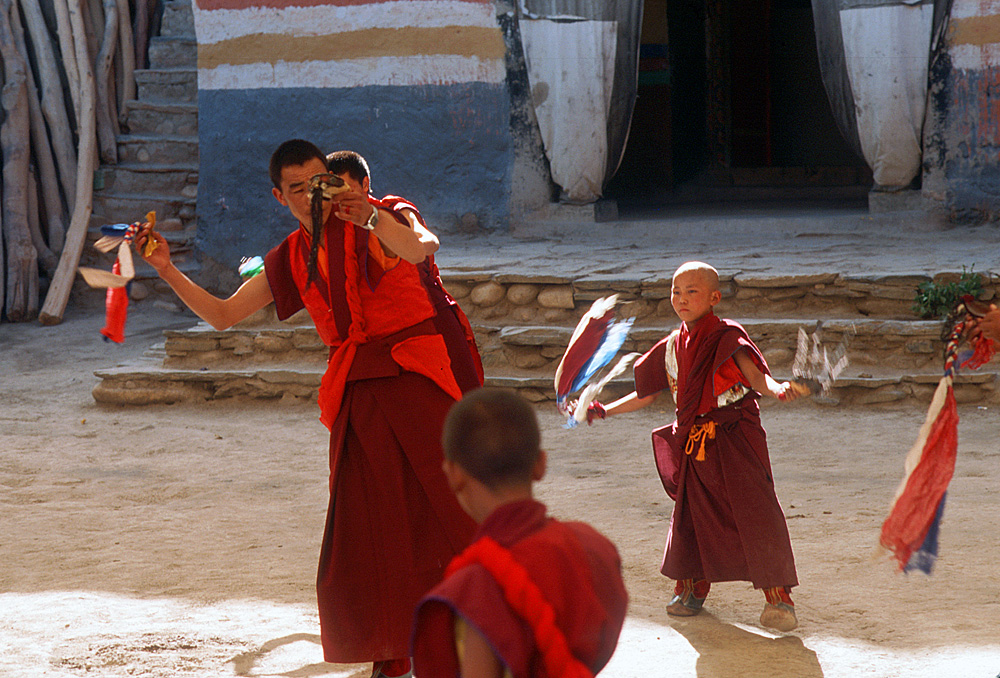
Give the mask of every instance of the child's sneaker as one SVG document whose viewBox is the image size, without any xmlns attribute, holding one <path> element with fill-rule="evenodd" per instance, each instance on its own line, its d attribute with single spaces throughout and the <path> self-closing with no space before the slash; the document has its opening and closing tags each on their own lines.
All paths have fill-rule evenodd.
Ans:
<svg viewBox="0 0 1000 678">
<path fill-rule="evenodd" d="M 791 631 L 797 627 L 797 617 L 793 606 L 783 602 L 776 604 L 766 603 L 760 618 L 761 625 L 767 628 L 771 628 L 781 632 L 787 632 Z"/>
</svg>

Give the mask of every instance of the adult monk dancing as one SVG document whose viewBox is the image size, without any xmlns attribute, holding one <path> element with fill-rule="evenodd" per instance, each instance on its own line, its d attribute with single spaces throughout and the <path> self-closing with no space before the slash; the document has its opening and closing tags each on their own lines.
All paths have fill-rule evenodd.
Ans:
<svg viewBox="0 0 1000 678">
<path fill-rule="evenodd" d="M 312 250 L 311 178 L 328 172 L 325 156 L 310 142 L 291 139 L 277 148 L 269 162 L 274 197 L 299 220 L 299 227 L 265 257 L 265 274 L 249 279 L 228 299 L 215 298 L 172 265 L 165 240 L 147 226 L 136 239 L 138 250 L 151 233 L 160 245 L 146 260 L 196 314 L 217 329 L 226 329 L 274 300 L 280 320 L 306 307 L 331 355 L 319 392 L 321 419 L 330 429 L 330 499 L 317 583 L 324 659 L 337 663 L 373 662 L 372 677 L 410 676 L 409 637 L 415 605 L 424 593 L 441 580 L 446 564 L 469 543 L 475 527 L 457 503 L 442 473 L 441 429 L 449 408 L 463 394 L 459 384 L 479 385 L 471 348 L 462 356 L 450 331 L 435 325 L 435 302 L 417 265 L 438 248 L 437 239 L 422 225 L 414 208 L 388 209 L 368 194 L 367 164 L 361 180 L 341 174 L 351 189 L 322 202 L 323 226 L 317 249 Z"/>
</svg>

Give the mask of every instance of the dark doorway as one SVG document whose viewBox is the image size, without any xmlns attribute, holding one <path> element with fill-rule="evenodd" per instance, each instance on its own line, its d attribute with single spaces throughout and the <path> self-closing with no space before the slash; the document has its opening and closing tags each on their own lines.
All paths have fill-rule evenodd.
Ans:
<svg viewBox="0 0 1000 678">
<path fill-rule="evenodd" d="M 619 170 L 604 192 L 627 213 L 629 206 L 725 200 L 770 199 L 826 199 L 864 205 L 872 177 L 864 161 L 853 154 L 837 129 L 821 79 L 810 0 L 645 0 L 638 94 L 628 142 Z"/>
</svg>

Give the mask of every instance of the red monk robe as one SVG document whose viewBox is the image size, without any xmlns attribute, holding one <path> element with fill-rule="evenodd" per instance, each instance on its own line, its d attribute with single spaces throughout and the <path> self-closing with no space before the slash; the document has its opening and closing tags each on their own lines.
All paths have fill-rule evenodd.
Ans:
<svg viewBox="0 0 1000 678">
<path fill-rule="evenodd" d="M 764 358 L 739 323 L 709 314 L 689 328 L 686 323 L 639 359 L 634 368 L 637 396 L 645 397 L 671 386 L 677 405 L 677 421 L 652 433 L 656 466 L 667 493 L 675 502 L 661 572 L 674 580 L 703 579 L 713 582 L 740 580 L 752 582 L 755 588 L 797 585 L 793 554 L 785 520 L 774 490 L 765 433 L 761 425 L 756 393 L 751 390 L 732 358 L 739 349 L 745 349 L 762 373 L 770 374 Z"/>
<path fill-rule="evenodd" d="M 459 678 L 456 631 L 469 624 L 485 637 L 512 678 L 585 675 L 565 669 L 555 672 L 552 667 L 580 663 L 579 668 L 592 675 L 603 669 L 613 654 L 626 613 L 627 595 L 621 576 L 620 559 L 613 544 L 585 523 L 561 522 L 546 516 L 545 506 L 537 501 L 525 500 L 501 505 L 482 522 L 473 545 L 448 570 L 452 573 L 422 600 L 418 609 L 413 642 L 414 674 L 439 678 Z M 536 639 L 546 617 L 538 612 L 547 604 L 554 613 L 554 629 L 547 627 L 541 635 L 548 647 L 541 649 Z M 479 550 L 485 542 L 491 548 Z"/>
<path fill-rule="evenodd" d="M 330 427 L 330 499 L 317 583 L 322 640 L 326 661 L 344 663 L 390 660 L 408 656 L 413 611 L 421 596 L 442 579 L 446 563 L 469 543 L 476 527 L 457 503 L 442 473 L 441 429 L 448 410 L 461 394 L 445 342 L 435 326 L 435 310 L 417 267 L 405 261 L 385 258 L 373 236 L 331 214 L 324 228 L 325 248 L 321 253 L 317 284 L 306 285 L 310 235 L 301 227 L 265 257 L 265 269 L 280 319 L 285 319 L 305 306 L 332 353 L 319 395 L 323 421 Z"/>
<path fill-rule="evenodd" d="M 428 255 L 424 261 L 417 265 L 421 278 L 436 311 L 434 318 L 435 327 L 445 340 L 452 365 L 452 370 L 463 393 L 483 385 L 484 379 L 484 370 L 471 325 L 455 299 L 445 290 L 433 255 Z M 421 225 L 427 226 L 421 215 L 413 204 L 400 197 L 389 195 L 376 202 L 380 207 L 399 213 L 403 210 L 411 210 Z"/>
</svg>

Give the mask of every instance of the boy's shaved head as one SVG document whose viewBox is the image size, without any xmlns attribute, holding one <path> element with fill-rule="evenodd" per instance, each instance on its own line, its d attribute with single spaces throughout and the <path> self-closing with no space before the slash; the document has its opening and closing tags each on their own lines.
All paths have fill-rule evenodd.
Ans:
<svg viewBox="0 0 1000 678">
<path fill-rule="evenodd" d="M 491 489 L 518 484 L 530 485 L 535 464 L 540 454 L 540 434 L 535 412 L 527 400 L 511 390 L 480 388 L 468 394 L 452 407 L 444 423 L 442 440 L 445 458 L 457 464 L 471 476 Z"/>
<path fill-rule="evenodd" d="M 676 280 L 681 275 L 689 273 L 696 273 L 708 284 L 711 291 L 719 290 L 719 275 L 717 270 L 713 267 L 703 262 L 697 261 L 690 261 L 681 265 L 674 273 L 672 280 Z"/>
</svg>

